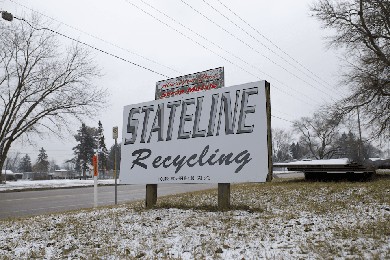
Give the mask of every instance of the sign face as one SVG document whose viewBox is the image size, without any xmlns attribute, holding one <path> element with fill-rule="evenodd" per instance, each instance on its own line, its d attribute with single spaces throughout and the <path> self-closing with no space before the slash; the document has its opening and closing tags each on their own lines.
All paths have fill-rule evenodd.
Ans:
<svg viewBox="0 0 390 260">
<path fill-rule="evenodd" d="M 195 93 L 191 95 L 182 95 L 124 107 L 123 121 L 121 170 L 120 179 L 121 183 L 128 184 L 188 183 L 223 183 L 246 182 L 265 182 L 268 172 L 267 120 L 265 81 L 261 81 L 225 88 Z"/>
<path fill-rule="evenodd" d="M 118 127 L 116 126 L 117 127 L 113 127 L 113 139 L 117 139 L 118 137 Z"/>
<path fill-rule="evenodd" d="M 97 160 L 98 160 L 96 155 L 93 155 L 92 160 L 94 175 L 94 176 L 98 176 L 98 164 Z"/>
<path fill-rule="evenodd" d="M 213 69 L 170 79 L 157 82 L 156 85 L 155 100 L 160 99 L 167 98 L 180 95 L 189 94 L 201 91 L 208 90 L 216 89 L 224 87 L 224 67 Z"/>
</svg>

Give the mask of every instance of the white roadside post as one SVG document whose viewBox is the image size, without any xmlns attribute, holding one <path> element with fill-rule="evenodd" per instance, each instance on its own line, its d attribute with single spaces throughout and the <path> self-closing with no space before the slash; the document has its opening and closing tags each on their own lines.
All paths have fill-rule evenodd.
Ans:
<svg viewBox="0 0 390 260">
<path fill-rule="evenodd" d="M 113 128 L 113 139 L 115 139 L 114 154 L 114 170 L 115 188 L 115 206 L 117 203 L 117 164 L 116 157 L 117 157 L 116 153 L 117 145 L 118 131 L 118 127 L 116 126 L 114 127 Z"/>
<path fill-rule="evenodd" d="M 98 158 L 97 154 L 95 155 L 93 155 L 93 162 L 94 180 L 94 207 L 97 207 L 98 203 L 98 195 L 97 186 L 98 168 Z"/>
<path fill-rule="evenodd" d="M 98 169 L 98 157 L 100 150 L 101 152 L 100 148 L 99 143 L 101 135 L 99 134 L 97 137 L 97 146 L 96 153 L 93 157 L 94 178 L 94 207 L 97 207 L 98 205 L 98 197 L 97 182 L 99 170 Z"/>
</svg>

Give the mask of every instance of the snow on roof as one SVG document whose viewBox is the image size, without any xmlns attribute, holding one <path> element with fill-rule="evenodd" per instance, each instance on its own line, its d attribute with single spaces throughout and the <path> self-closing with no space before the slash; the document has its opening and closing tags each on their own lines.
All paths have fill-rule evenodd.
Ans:
<svg viewBox="0 0 390 260">
<path fill-rule="evenodd" d="M 274 166 L 283 165 L 344 165 L 348 164 L 349 161 L 348 158 L 342 158 L 338 159 L 328 159 L 316 160 L 306 159 L 299 161 L 290 162 L 286 163 L 275 163 Z"/>
<path fill-rule="evenodd" d="M 14 174 L 13 171 L 9 170 L 2 170 L 2 174 L 6 174 L 4 173 L 9 174 Z"/>
</svg>

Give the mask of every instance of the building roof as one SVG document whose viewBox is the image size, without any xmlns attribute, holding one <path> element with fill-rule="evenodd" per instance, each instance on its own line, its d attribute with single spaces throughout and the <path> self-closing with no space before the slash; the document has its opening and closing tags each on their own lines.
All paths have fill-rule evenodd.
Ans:
<svg viewBox="0 0 390 260">
<path fill-rule="evenodd" d="M 4 173 L 8 174 L 12 174 L 13 175 L 14 174 L 13 171 L 9 170 L 2 170 L 2 174 L 6 174 Z"/>
</svg>

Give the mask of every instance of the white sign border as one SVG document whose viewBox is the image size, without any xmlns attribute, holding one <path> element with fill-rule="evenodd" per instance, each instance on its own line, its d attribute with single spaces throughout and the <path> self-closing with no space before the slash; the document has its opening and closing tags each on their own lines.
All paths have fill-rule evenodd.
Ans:
<svg viewBox="0 0 390 260">
<path fill-rule="evenodd" d="M 267 174 L 262 174 L 262 179 L 223 179 L 225 180 L 218 179 L 218 181 L 209 180 L 205 179 L 201 180 L 191 180 L 187 179 L 177 180 L 172 181 L 170 180 L 161 181 L 148 179 L 146 180 L 130 181 L 123 177 L 127 174 L 123 169 L 126 165 L 125 161 L 126 153 L 124 150 L 124 144 L 125 138 L 128 134 L 126 131 L 126 127 L 128 115 L 126 108 L 129 107 L 136 106 L 141 107 L 151 103 L 157 104 L 163 102 L 169 102 L 175 100 L 182 100 L 187 99 L 191 97 L 196 97 L 200 95 L 212 95 L 216 91 L 211 91 L 207 93 L 197 93 L 190 96 L 176 97 L 133 105 L 127 106 L 124 108 L 124 124 L 122 136 L 123 137 L 122 144 L 122 155 L 121 170 L 122 174 L 120 175 L 121 179 L 121 183 L 138 184 L 144 184 L 177 183 L 217 183 L 222 182 L 226 183 L 241 182 L 262 182 L 266 180 L 270 180 L 272 177 L 271 173 L 272 169 L 271 142 L 271 130 L 270 109 L 271 111 L 270 102 L 269 91 L 270 87 L 269 83 L 265 81 L 260 81 L 233 86 L 228 88 L 218 89 L 217 92 L 231 91 L 236 87 L 247 88 L 255 85 L 262 89 L 264 87 L 265 99 L 265 107 L 260 108 L 265 111 L 266 119 L 266 127 L 268 154 L 263 155 L 268 157 L 268 163 L 266 167 L 262 167 L 264 171 L 265 169 L 269 170 L 265 173 Z"/>
</svg>

